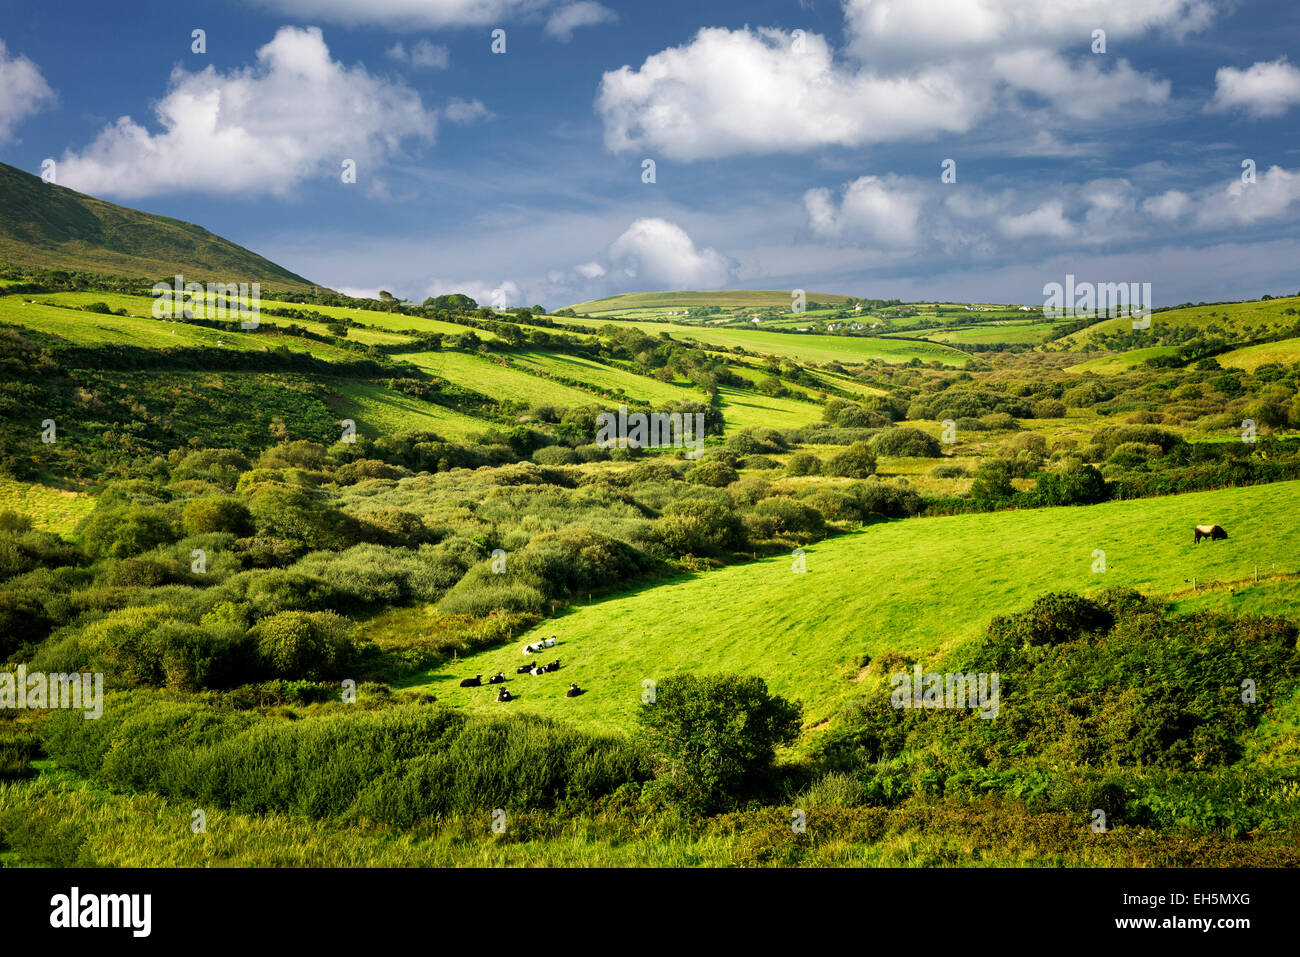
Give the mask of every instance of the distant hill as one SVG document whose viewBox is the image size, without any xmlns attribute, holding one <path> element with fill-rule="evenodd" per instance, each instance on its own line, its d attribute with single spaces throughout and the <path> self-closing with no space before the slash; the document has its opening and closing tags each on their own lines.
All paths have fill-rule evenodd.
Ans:
<svg viewBox="0 0 1300 957">
<path fill-rule="evenodd" d="M 625 315 L 629 317 L 658 318 L 656 314 L 666 310 L 711 306 L 716 306 L 723 309 L 781 307 L 788 309 L 792 301 L 792 292 L 783 290 L 718 290 L 714 291 L 682 291 L 639 293 L 629 293 L 577 304 L 569 307 L 581 314 L 606 316 Z M 838 294 L 808 292 L 806 296 L 809 301 L 829 305 L 839 305 L 852 297 Z"/>
<path fill-rule="evenodd" d="M 76 269 L 134 277 L 159 278 L 179 273 L 195 280 L 256 281 L 268 289 L 306 290 L 314 285 L 311 281 L 198 226 L 105 202 L 61 186 L 45 183 L 39 177 L 0 162 L 0 261 L 59 269 Z"/>
</svg>

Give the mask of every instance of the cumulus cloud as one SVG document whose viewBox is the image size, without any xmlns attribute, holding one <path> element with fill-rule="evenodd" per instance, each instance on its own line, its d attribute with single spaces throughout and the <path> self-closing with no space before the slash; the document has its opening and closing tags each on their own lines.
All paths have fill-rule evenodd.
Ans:
<svg viewBox="0 0 1300 957">
<path fill-rule="evenodd" d="M 510 279 L 497 282 L 477 280 L 453 281 L 434 278 L 425 289 L 425 298 L 458 293 L 471 297 L 482 307 L 490 307 L 496 309 L 503 309 L 524 304 L 522 292 L 518 284 Z"/>
<path fill-rule="evenodd" d="M 400 40 L 386 52 L 388 58 L 403 65 L 425 69 L 446 69 L 449 65 L 450 55 L 447 47 L 434 44 L 427 40 L 419 40 L 408 49 Z"/>
<path fill-rule="evenodd" d="M 259 6 L 300 19 L 324 20 L 343 24 L 376 23 L 399 28 L 431 28 L 500 25 L 505 22 L 536 14 L 554 5 L 554 0 L 363 0 L 249 0 Z"/>
<path fill-rule="evenodd" d="M 1300 104 L 1300 70 L 1286 61 L 1285 56 L 1273 61 L 1260 61 L 1245 70 L 1229 67 L 1220 68 L 1216 73 L 1216 92 L 1206 109 L 1212 112 L 1240 109 L 1256 119 L 1281 116 L 1293 106 Z"/>
<path fill-rule="evenodd" d="M 575 29 L 618 21 L 618 15 L 613 11 L 592 0 L 580 0 L 561 7 L 552 14 L 546 23 L 545 30 L 547 35 L 564 42 L 571 40 Z"/>
<path fill-rule="evenodd" d="M 60 164 L 60 182 L 86 192 L 130 198 L 193 190 L 223 194 L 287 194 L 305 178 L 330 172 L 337 176 L 345 159 L 355 160 L 361 177 L 378 166 L 407 139 L 432 142 L 436 129 L 436 114 L 425 109 L 417 93 L 408 86 L 370 76 L 363 66 L 346 67 L 332 59 L 319 29 L 284 27 L 256 55 L 256 65 L 221 73 L 211 66 L 197 73 L 174 69 L 168 92 L 155 107 L 160 130 L 154 133 L 125 115 L 104 129 L 84 150 L 67 152 Z"/>
<path fill-rule="evenodd" d="M 1063 202 L 1057 200 L 1049 200 L 1028 213 L 1003 215 L 998 221 L 998 230 L 1006 237 L 1012 239 L 1022 239 L 1034 237 L 1064 238 L 1070 235 L 1075 229 L 1065 215 Z"/>
<path fill-rule="evenodd" d="M 846 0 L 847 52 L 837 59 L 823 35 L 801 31 L 789 33 L 768 28 L 703 29 L 688 43 L 650 55 L 638 69 L 627 65 L 603 75 L 596 102 L 609 150 L 652 149 L 676 159 L 693 160 L 746 154 L 797 153 L 829 146 L 849 147 L 967 132 L 1004 109 L 1020 105 L 1026 96 L 1043 98 L 1059 123 L 1095 120 L 1126 108 L 1161 105 L 1170 99 L 1170 82 L 1138 71 L 1128 61 L 1093 57 L 1090 51 L 1091 30 L 1103 23 L 1110 37 L 1134 37 L 1154 29 L 1176 34 L 1205 27 L 1214 11 L 1204 0 Z M 1073 63 L 1065 50 L 1081 54 Z"/>
<path fill-rule="evenodd" d="M 1093 29 L 1104 28 L 1109 39 L 1139 36 L 1151 30 L 1163 30 L 1178 36 L 1204 28 L 1213 18 L 1213 5 L 1207 0 L 845 0 L 846 25 L 852 51 L 865 60 L 904 60 L 984 54 L 1006 50 L 1009 43 L 1021 47 L 1050 47 L 1075 46 L 1087 50 Z"/>
<path fill-rule="evenodd" d="M 1295 215 L 1291 207 L 1300 200 L 1300 173 L 1290 172 L 1278 166 L 1272 166 L 1253 183 L 1244 183 L 1238 176 L 1226 186 L 1203 191 L 1195 203 L 1195 225 L 1208 228 L 1244 226 Z"/>
<path fill-rule="evenodd" d="M 628 279 L 638 280 L 641 286 L 664 285 L 676 289 L 708 289 L 723 286 L 734 273 L 735 264 L 712 248 L 697 249 L 691 237 L 679 225 L 657 218 L 644 218 L 634 222 L 609 248 L 609 260 Z"/>
<path fill-rule="evenodd" d="M 829 189 L 813 189 L 804 194 L 804 202 L 813 234 L 823 238 L 849 238 L 877 246 L 913 246 L 919 241 L 919 222 L 922 200 L 918 192 L 899 177 L 891 174 L 887 177 L 863 176 L 847 185 L 838 205 Z"/>
<path fill-rule="evenodd" d="M 1079 120 L 1094 120 L 1128 106 L 1164 104 L 1170 98 L 1171 82 L 1138 73 L 1126 60 L 1120 59 L 1112 70 L 1102 70 L 1095 58 L 1082 60 L 1073 66 L 1057 53 L 1042 49 L 1028 49 L 993 57 L 993 73 L 1015 90 L 1027 92 L 1043 97 L 1064 116 Z"/>
<path fill-rule="evenodd" d="M 831 49 L 822 35 L 806 34 L 797 53 L 790 35 L 779 30 L 704 28 L 688 44 L 651 55 L 638 70 L 627 66 L 603 75 L 595 106 L 604 123 L 606 146 L 615 151 L 649 147 L 677 159 L 691 160 L 749 153 L 803 152 L 831 145 L 852 146 L 968 130 L 985 108 L 984 97 L 944 68 L 924 69 L 908 77 L 887 77 L 845 69 L 834 62 Z"/>
<path fill-rule="evenodd" d="M 592 261 L 587 263 L 581 264 L 575 267 L 576 272 L 586 279 L 591 280 L 602 278 L 606 273 L 605 268 L 597 262 Z"/>
<path fill-rule="evenodd" d="M 18 124 L 54 102 L 56 96 L 44 79 L 38 67 L 25 56 L 9 56 L 4 40 L 0 39 L 0 145 L 10 140 Z"/>
<path fill-rule="evenodd" d="M 1142 211 L 1153 218 L 1164 221 L 1173 221 L 1184 215 L 1191 205 L 1190 197 L 1184 192 L 1174 189 L 1170 189 L 1160 194 L 1145 199 L 1142 204 Z"/>
</svg>

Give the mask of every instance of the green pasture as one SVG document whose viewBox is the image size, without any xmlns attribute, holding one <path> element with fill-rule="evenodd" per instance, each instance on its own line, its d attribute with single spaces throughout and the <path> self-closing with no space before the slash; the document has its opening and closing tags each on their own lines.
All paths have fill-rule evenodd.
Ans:
<svg viewBox="0 0 1300 957">
<path fill-rule="evenodd" d="M 1016 610 L 1051 589 L 1090 592 L 1119 584 L 1166 596 L 1191 591 L 1193 579 L 1201 586 L 1252 579 L 1256 567 L 1290 573 L 1300 572 L 1300 481 L 1276 484 L 1070 508 L 1042 509 L 894 521 L 807 547 L 805 574 L 795 573 L 791 557 L 783 556 L 686 576 L 571 609 L 506 645 L 449 663 L 411 681 L 447 702 L 479 710 L 510 709 L 548 713 L 597 728 L 627 730 L 641 701 L 643 683 L 676 671 L 753 673 L 764 677 L 773 691 L 804 701 L 807 726 L 831 719 L 839 702 L 855 693 L 864 658 L 894 651 L 932 660 L 937 652 L 980 634 L 992 616 Z M 525 643 L 555 634 L 560 644 L 540 657 L 563 662 L 560 672 L 536 677 L 514 674 Z M 497 704 L 494 687 L 460 689 L 461 677 L 505 671 L 517 702 Z M 1192 544 L 1193 525 L 1218 522 L 1231 532 L 1228 541 Z M 571 681 L 588 692 L 572 700 L 563 695 Z M 1105 552 L 1105 573 L 1094 572 L 1098 549 Z M 424 610 L 409 611 L 417 627 Z"/>
</svg>

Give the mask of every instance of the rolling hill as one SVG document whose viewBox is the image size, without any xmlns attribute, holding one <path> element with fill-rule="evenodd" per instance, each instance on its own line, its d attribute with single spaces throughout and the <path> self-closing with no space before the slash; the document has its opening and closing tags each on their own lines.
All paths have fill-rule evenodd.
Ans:
<svg viewBox="0 0 1300 957">
<path fill-rule="evenodd" d="M 57 185 L 45 183 L 41 178 L 0 162 L 0 260 L 28 266 L 107 273 L 137 277 L 158 277 L 182 273 L 196 280 L 208 280 L 260 282 L 267 289 L 309 290 L 314 283 L 228 240 L 193 224 L 112 204 Z"/>
</svg>

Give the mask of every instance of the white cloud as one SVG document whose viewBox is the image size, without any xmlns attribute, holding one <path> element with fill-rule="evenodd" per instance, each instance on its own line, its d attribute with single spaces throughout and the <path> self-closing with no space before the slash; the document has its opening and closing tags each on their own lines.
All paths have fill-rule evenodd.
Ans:
<svg viewBox="0 0 1300 957">
<path fill-rule="evenodd" d="M 887 177 L 863 176 L 848 184 L 838 207 L 829 189 L 811 189 L 803 196 L 813 234 L 823 238 L 844 238 L 865 241 L 872 246 L 913 246 L 919 241 L 919 220 L 922 200 L 915 188 L 891 173 Z"/>
<path fill-rule="evenodd" d="M 1140 74 L 1123 58 L 1110 71 L 1102 71 L 1097 58 L 1080 60 L 1073 67 L 1060 55 L 1047 49 L 1026 49 L 993 57 L 992 66 L 994 74 L 1016 90 L 1028 92 L 1043 97 L 1065 116 L 1080 120 L 1093 120 L 1132 105 L 1159 105 L 1169 100 L 1171 82 Z"/>
<path fill-rule="evenodd" d="M 594 280 L 604 277 L 606 270 L 601 264 L 594 261 L 578 265 L 575 269 L 580 275 L 589 280 Z"/>
<path fill-rule="evenodd" d="M 1065 216 L 1063 203 L 1058 200 L 1049 200 L 1031 211 L 1023 214 L 1002 216 L 998 222 L 999 231 L 1007 238 L 1018 239 L 1038 237 L 1064 238 L 1074 233 L 1074 227 Z"/>
<path fill-rule="evenodd" d="M 434 44 L 427 40 L 419 40 L 408 49 L 400 40 L 387 51 L 388 58 L 398 63 L 416 68 L 431 69 L 446 69 L 449 65 L 450 55 L 447 47 Z"/>
<path fill-rule="evenodd" d="M 450 122 L 460 124 L 467 124 L 490 118 L 494 115 L 479 99 L 467 100 L 452 97 L 448 102 L 443 111 L 443 116 Z"/>
<path fill-rule="evenodd" d="M 1189 208 L 1191 203 L 1190 197 L 1182 191 L 1171 189 L 1142 201 L 1142 211 L 1158 220 L 1171 221 L 1181 218 Z"/>
<path fill-rule="evenodd" d="M 579 2 L 569 3 L 555 11 L 548 20 L 545 29 L 547 35 L 564 42 L 571 40 L 575 30 L 582 27 L 614 22 L 619 19 L 615 12 L 592 0 L 579 0 Z"/>
<path fill-rule="evenodd" d="M 554 0 L 360 0 L 250 0 L 258 5 L 301 19 L 322 20 L 346 24 L 375 23 L 397 28 L 430 28 L 501 25 L 505 22 L 534 15 L 554 5 Z"/>
<path fill-rule="evenodd" d="M 197 73 L 173 70 L 168 91 L 155 108 L 161 131 L 154 133 L 125 115 L 104 129 L 84 151 L 68 151 L 60 163 L 60 181 L 81 191 L 130 198 L 193 190 L 224 194 L 286 194 L 307 177 L 329 173 L 338 177 L 345 159 L 356 161 L 360 183 L 408 138 L 432 142 L 437 122 L 411 87 L 370 76 L 363 66 L 346 67 L 332 59 L 319 29 L 284 27 L 257 54 L 257 64 L 223 74 L 211 66 Z"/>
<path fill-rule="evenodd" d="M 458 293 L 471 297 L 482 307 L 503 309 L 524 304 L 521 290 L 518 284 L 510 280 L 495 282 L 475 280 L 463 281 L 452 281 L 434 278 L 427 286 L 424 293 L 425 298 Z"/>
<path fill-rule="evenodd" d="M 1208 190 L 1198 197 L 1195 214 L 1196 225 L 1208 228 L 1247 226 L 1260 222 L 1293 216 L 1292 205 L 1300 201 L 1300 173 L 1294 173 L 1273 165 L 1253 183 L 1243 183 L 1239 177 L 1232 180 L 1227 186 Z"/>
<path fill-rule="evenodd" d="M 708 289 L 723 286 L 733 274 L 735 264 L 712 248 L 698 249 L 689 235 L 676 224 L 657 218 L 645 218 L 634 221 L 609 249 L 610 262 L 628 279 L 637 281 L 639 286 L 664 285 L 674 289 Z"/>
<path fill-rule="evenodd" d="M 794 52 L 790 34 L 769 28 L 736 30 L 705 28 L 689 44 L 652 55 L 636 70 L 626 66 L 603 75 L 595 108 L 604 121 L 606 145 L 613 150 L 652 149 L 677 159 L 691 160 L 750 153 L 803 152 L 831 145 L 851 146 L 968 130 L 985 108 L 984 94 L 946 70 L 925 68 L 908 77 L 885 77 L 847 70 L 835 64 L 827 41 L 818 34 L 806 34 L 803 52 Z"/>
<path fill-rule="evenodd" d="M 1300 104 L 1300 70 L 1286 61 L 1284 56 L 1277 60 L 1257 62 L 1245 70 L 1229 67 L 1220 68 L 1216 73 L 1216 93 L 1207 106 L 1208 111 L 1242 110 L 1254 118 L 1280 117 L 1293 106 Z"/>
<path fill-rule="evenodd" d="M 56 96 L 44 79 L 38 67 L 29 59 L 20 55 L 10 57 L 4 42 L 0 38 L 0 145 L 11 139 L 18 124 L 54 102 Z"/>
<path fill-rule="evenodd" d="M 1213 6 L 1208 0 L 845 0 L 846 25 L 852 51 L 866 60 L 895 59 L 913 60 L 1007 51 L 1008 47 L 1074 46 L 1082 52 L 1090 49 L 1092 30 L 1103 27 L 1109 40 L 1138 36 L 1150 30 L 1164 30 L 1178 36 L 1204 28 L 1213 17 Z"/>
</svg>

